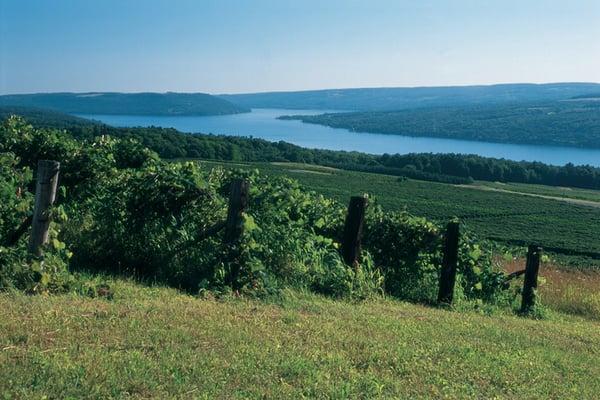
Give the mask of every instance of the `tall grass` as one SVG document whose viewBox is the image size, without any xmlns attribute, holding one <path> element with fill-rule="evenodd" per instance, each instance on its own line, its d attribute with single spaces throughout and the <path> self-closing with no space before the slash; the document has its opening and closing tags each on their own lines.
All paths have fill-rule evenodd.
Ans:
<svg viewBox="0 0 600 400">
<path fill-rule="evenodd" d="M 600 271 L 594 270 L 584 270 L 568 269 L 552 264 L 542 264 L 540 271 L 540 282 L 538 291 L 541 303 L 545 306 L 556 311 L 569 314 L 576 315 L 595 320 L 600 320 Z M 525 264 L 525 260 L 519 259 L 511 262 L 507 262 L 504 266 L 507 272 L 512 272 L 523 269 Z"/>
</svg>

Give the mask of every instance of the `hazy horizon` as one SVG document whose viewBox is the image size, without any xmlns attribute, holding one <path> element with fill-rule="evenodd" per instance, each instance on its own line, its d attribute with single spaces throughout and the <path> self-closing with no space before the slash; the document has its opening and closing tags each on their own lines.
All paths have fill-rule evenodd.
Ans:
<svg viewBox="0 0 600 400">
<path fill-rule="evenodd" d="M 444 88 L 461 87 L 492 86 L 515 85 L 544 85 L 567 84 L 596 84 L 600 85 L 600 82 L 577 82 L 541 82 L 537 83 L 531 82 L 508 82 L 485 84 L 444 85 L 428 86 L 395 86 L 351 87 L 331 87 L 311 89 L 291 90 L 281 89 L 283 90 L 270 90 L 251 92 L 193 92 L 166 90 L 164 91 L 116 91 L 104 90 L 82 91 L 61 91 L 6 93 L 0 93 L 0 95 L 20 95 L 43 94 L 71 93 L 76 94 L 109 93 L 135 94 L 146 93 L 157 93 L 162 94 L 169 93 L 192 94 L 203 93 L 217 96 L 222 95 L 248 94 L 259 93 L 282 93 L 291 92 L 314 91 L 327 91 L 342 90 L 365 89 L 406 89 L 429 88 Z"/>
<path fill-rule="evenodd" d="M 479 2 L 470 0 L 417 2 L 384 0 L 370 2 L 333 0 L 325 2 L 309 1 L 293 3 L 264 0 L 246 2 L 230 0 L 183 1 L 149 0 L 141 4 L 131 0 L 93 2 L 66 0 L 0 0 L 0 94 L 67 92 L 173 92 L 223 94 L 357 88 L 466 86 L 523 83 L 600 82 L 600 2 L 579 0 L 567 3 L 555 0 L 539 0 L 523 3 L 515 0 Z"/>
</svg>

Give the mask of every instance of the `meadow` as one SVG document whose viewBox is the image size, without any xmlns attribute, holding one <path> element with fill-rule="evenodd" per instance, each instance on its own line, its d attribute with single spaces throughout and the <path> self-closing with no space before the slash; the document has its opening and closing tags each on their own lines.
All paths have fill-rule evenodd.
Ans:
<svg viewBox="0 0 600 400">
<path fill-rule="evenodd" d="M 169 288 L 141 286 L 130 281 L 114 280 L 109 282 L 115 291 L 114 299 L 88 298 L 75 295 L 31 296 L 13 293 L 0 294 L 0 391 L 6 399 L 31 398 L 123 398 L 127 399 L 168 398 L 226 399 L 305 398 L 341 399 L 350 398 L 562 398 L 593 399 L 600 391 L 600 332 L 599 323 L 557 314 L 543 320 L 535 320 L 497 313 L 491 317 L 480 312 L 468 311 L 457 312 L 383 299 L 375 299 L 357 303 L 337 300 L 297 291 L 286 291 L 271 300 L 197 298 Z"/>
</svg>

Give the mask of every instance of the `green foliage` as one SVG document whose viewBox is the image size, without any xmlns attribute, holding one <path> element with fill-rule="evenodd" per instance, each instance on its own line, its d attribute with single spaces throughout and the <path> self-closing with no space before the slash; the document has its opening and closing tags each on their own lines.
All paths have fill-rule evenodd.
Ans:
<svg viewBox="0 0 600 400">
<path fill-rule="evenodd" d="M 247 282 L 253 285 L 257 285 L 256 281 L 267 279 L 271 286 L 278 288 L 289 286 L 309 288 L 321 293 L 337 296 L 367 297 L 380 290 L 381 280 L 367 257 L 363 263 L 355 269 L 347 266 L 342 261 L 338 251 L 337 235 L 343 221 L 344 209 L 334 202 L 319 195 L 302 190 L 296 181 L 286 178 L 275 178 L 253 174 L 246 177 L 251 184 L 250 202 L 246 219 L 243 245 L 245 249 L 246 265 L 245 273 L 246 279 L 254 278 L 256 282 Z"/>
<path fill-rule="evenodd" d="M 491 301 L 501 301 L 506 299 L 502 292 L 505 279 L 505 275 L 500 264 L 494 257 L 493 250 L 493 245 L 479 240 L 471 234 L 462 234 L 460 242 L 458 265 L 458 269 L 460 274 L 460 285 L 464 296 L 469 299 L 479 299 Z"/>
<path fill-rule="evenodd" d="M 284 119 L 297 119 L 309 123 L 314 123 L 361 132 L 367 132 L 398 135 L 419 136 L 524 144 L 588 147 L 600 148 L 600 105 L 594 99 L 588 101 L 581 100 L 527 103 L 493 104 L 444 107 L 435 107 L 393 111 L 375 111 L 343 113 L 330 113 L 318 115 L 289 116 Z"/>
<path fill-rule="evenodd" d="M 54 292 L 65 290 L 72 284 L 73 280 L 67 269 L 68 260 L 71 254 L 64 243 L 58 238 L 59 230 L 59 223 L 63 221 L 65 216 L 61 209 L 55 209 L 52 213 L 56 222 L 51 225 L 49 232 L 49 245 L 45 247 L 42 258 L 36 258 L 29 255 L 26 248 L 27 243 L 24 239 L 19 240 L 17 233 L 31 211 L 33 206 L 33 194 L 27 190 L 32 178 L 30 169 L 26 167 L 18 167 L 17 159 L 13 153 L 0 153 L 0 193 L 2 200 L 0 204 L 0 290 L 13 288 L 32 293 Z"/>
<path fill-rule="evenodd" d="M 75 278 L 68 270 L 68 263 L 72 253 L 66 248 L 66 244 L 58 239 L 58 232 L 55 225 L 50 231 L 50 243 L 44 248 L 42 257 L 33 257 L 27 252 L 26 243 L 22 241 L 15 246 L 7 247 L 0 246 L 0 290 L 7 289 L 17 289 L 29 293 L 52 293 L 68 291 L 76 284 Z"/>
<path fill-rule="evenodd" d="M 26 241 L 19 240 L 17 233 L 31 211 L 33 206 L 33 194 L 27 190 L 32 178 L 31 170 L 26 167 L 17 167 L 18 160 L 13 153 L 3 152 L 0 156 L 0 193 L 2 200 L 0 204 L 0 289 L 16 288 L 27 292 L 36 293 L 62 290 L 70 284 L 71 278 L 67 271 L 67 261 L 70 254 L 64 243 L 58 239 L 58 224 L 52 224 L 49 234 L 50 238 L 50 245 L 45 249 L 43 257 L 39 259 L 33 258 L 26 253 Z"/>
<path fill-rule="evenodd" d="M 264 174 L 292 176 L 307 188 L 342 202 L 357 193 L 369 193 L 375 196 L 380 204 L 386 211 L 405 210 L 412 215 L 421 216 L 436 223 L 444 223 L 455 216 L 459 218 L 466 232 L 474 234 L 481 240 L 489 240 L 501 247 L 518 247 L 522 249 L 531 243 L 539 243 L 555 262 L 564 265 L 587 268 L 600 266 L 600 216 L 598 209 L 600 196 L 598 191 L 526 185 L 481 184 L 466 187 L 407 179 L 402 181 L 392 176 L 346 171 L 300 164 L 280 164 L 248 163 L 248 168 L 259 168 Z M 591 201 L 590 205 L 578 204 L 569 200 L 580 198 Z M 526 194 L 539 194 L 556 198 L 545 198 L 530 196 Z M 520 193 L 492 190 L 487 187 L 496 188 Z M 205 163 L 211 165 L 228 165 L 224 163 Z"/>
<path fill-rule="evenodd" d="M 212 240 L 197 241 L 196 236 L 223 217 L 225 210 L 224 199 L 215 193 L 220 182 L 216 173 L 205 175 L 192 163 L 178 164 L 156 163 L 137 169 L 125 169 L 96 184 L 89 197 L 79 203 L 74 216 L 76 223 L 67 228 L 65 234 L 73 245 L 75 255 L 74 264 L 80 268 L 109 271 L 119 273 L 131 273 L 189 289 L 194 287 L 200 281 L 211 277 L 210 267 L 214 262 L 216 242 Z"/>
<path fill-rule="evenodd" d="M 50 126 L 68 129 L 71 134 L 80 139 L 92 139 L 97 136 L 110 135 L 114 137 L 134 139 L 164 158 L 198 158 L 214 160 L 241 161 L 286 161 L 329 166 L 348 170 L 368 172 L 407 177 L 422 180 L 458 184 L 470 184 L 474 180 L 526 183 L 596 189 L 600 188 L 600 168 L 568 164 L 564 166 L 554 166 L 536 162 L 523 162 L 460 154 L 393 154 L 373 155 L 355 152 L 308 149 L 284 142 L 273 143 L 265 140 L 233 136 L 221 136 L 198 134 L 184 134 L 173 129 L 151 127 L 145 128 L 116 128 L 90 121 L 87 125 L 80 120 L 72 121 L 72 117 L 66 115 L 61 120 L 55 113 L 51 113 L 44 119 L 42 110 L 22 109 L 20 113 L 26 115 L 33 115 L 36 126 L 45 127 Z M 595 117 L 597 111 L 585 109 Z M 585 107 L 599 107 L 593 104 Z"/>
<path fill-rule="evenodd" d="M 441 265 L 440 240 L 439 228 L 422 218 L 411 217 L 406 213 L 386 213 L 379 207 L 372 204 L 369 209 L 364 236 L 364 245 L 371 253 L 376 264 L 381 268 L 385 278 L 386 291 L 395 296 L 414 301 L 432 301 L 437 294 L 439 265 Z"/>
<path fill-rule="evenodd" d="M 374 261 L 384 273 L 387 292 L 397 297 L 413 301 L 426 302 L 435 302 L 439 284 L 439 274 L 443 252 L 443 232 L 434 224 L 423 218 L 414 217 L 405 212 L 384 212 L 380 206 L 371 206 L 367 219 L 364 244 L 373 256 Z M 478 241 L 463 233 L 460 240 L 457 285 L 458 294 L 467 299 L 477 299 L 494 300 L 500 293 L 504 275 L 500 270 L 499 266 L 494 264 L 491 251 L 483 250 Z"/>
<path fill-rule="evenodd" d="M 51 159 L 58 160 L 62 163 L 61 181 L 64 185 L 59 192 L 59 202 L 65 201 L 67 187 L 76 193 L 78 188 L 85 188 L 91 181 L 111 168 L 100 168 L 107 163 L 99 160 L 115 163 L 111 150 L 116 140 L 103 138 L 90 145 L 78 142 L 64 132 L 53 130 L 38 130 L 27 124 L 21 118 L 11 117 L 4 122 L 0 128 L 0 191 L 4 197 L 0 209 L 0 233 L 2 234 L 0 244 L 0 288 L 15 288 L 35 293 L 67 290 L 75 283 L 73 277 L 67 270 L 72 253 L 61 237 L 63 227 L 68 224 L 66 210 L 71 211 L 69 207 L 78 202 L 69 203 L 56 207 L 51 211 L 54 222 L 50 226 L 48 245 L 44 247 L 42 257 L 32 257 L 26 250 L 27 237 L 26 220 L 33 212 L 33 197 L 32 170 L 36 167 L 38 159 Z M 70 197 L 75 200 L 74 194 Z"/>
<path fill-rule="evenodd" d="M 27 258 L 23 242 L 6 250 L 3 274 L 16 282 L 13 286 L 31 291 L 58 290 L 72 280 L 66 268 L 116 273 L 164 283 L 193 292 L 207 289 L 223 293 L 232 291 L 257 295 L 271 294 L 287 287 L 305 289 L 335 297 L 364 298 L 385 292 L 396 297 L 417 301 L 432 301 L 436 291 L 441 258 L 441 243 L 439 229 L 427 220 L 402 213 L 385 213 L 374 203 L 370 208 L 364 239 L 363 256 L 358 266 L 346 266 L 339 255 L 340 239 L 346 211 L 345 205 L 303 189 L 298 182 L 287 178 L 262 175 L 257 171 L 227 170 L 220 168 L 204 169 L 196 162 L 166 163 L 131 138 L 95 137 L 89 140 L 78 141 L 61 131 L 33 128 L 17 118 L 11 118 L 3 125 L 0 147 L 5 153 L 3 187 L 14 195 L 10 205 L 25 200 L 30 213 L 31 193 L 19 200 L 17 186 L 28 185 L 38 157 L 60 160 L 62 189 L 55 215 L 51 239 L 41 260 Z M 488 253 L 485 257 L 477 244 L 467 244 L 461 251 L 461 290 L 467 298 L 492 298 L 494 289 Z M 232 180 L 240 178 L 247 180 L 251 188 L 248 208 L 243 217 L 243 236 L 233 243 L 225 242 L 221 227 L 226 217 L 229 191 Z M 3 226 L 14 222 L 2 216 Z M 11 214 L 8 206 L 2 214 Z"/>
<path fill-rule="evenodd" d="M 30 184 L 32 177 L 31 169 L 24 167 L 17 167 L 17 158 L 11 153 L 0 153 L 0 196 L 2 200 L 0 203 L 0 238 L 7 239 L 16 231 L 28 215 L 33 203 L 33 196 L 27 189 Z"/>
</svg>

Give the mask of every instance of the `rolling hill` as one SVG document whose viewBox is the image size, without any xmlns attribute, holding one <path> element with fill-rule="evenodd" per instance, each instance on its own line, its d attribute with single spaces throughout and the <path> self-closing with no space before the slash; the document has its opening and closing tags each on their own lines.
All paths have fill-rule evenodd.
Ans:
<svg viewBox="0 0 600 400">
<path fill-rule="evenodd" d="M 26 118 L 28 122 L 34 126 L 42 128 L 52 128 L 69 129 L 104 125 L 101 123 L 90 119 L 82 118 L 57 111 L 42 108 L 18 106 L 0 106 L 0 120 L 3 121 L 11 115 L 17 115 Z"/>
<path fill-rule="evenodd" d="M 221 98 L 243 107 L 254 108 L 320 109 L 355 111 L 386 110 L 395 110 L 425 107 L 469 105 L 561 100 L 600 92 L 600 83 L 553 83 L 551 84 L 504 84 L 480 86 L 416 87 L 339 89 L 285 92 L 274 92 L 239 94 L 220 95 Z"/>
<path fill-rule="evenodd" d="M 202 93 L 121 93 L 96 92 L 92 93 L 49 93 L 6 95 L 0 96 L 0 106 L 12 106 L 44 108 L 71 114 L 109 114 L 132 115 L 222 115 L 248 112 L 249 110 L 243 106 L 235 105 L 224 99 Z"/>
<path fill-rule="evenodd" d="M 359 132 L 377 133 L 397 135 L 432 137 L 506 143 L 545 145 L 600 148 L 600 101 L 595 101 L 590 98 L 571 100 L 547 102 L 450 106 L 391 111 L 370 111 L 343 113 L 330 113 L 318 115 L 305 115 L 283 116 L 282 119 L 296 119 L 308 123 L 312 123 Z"/>
</svg>

